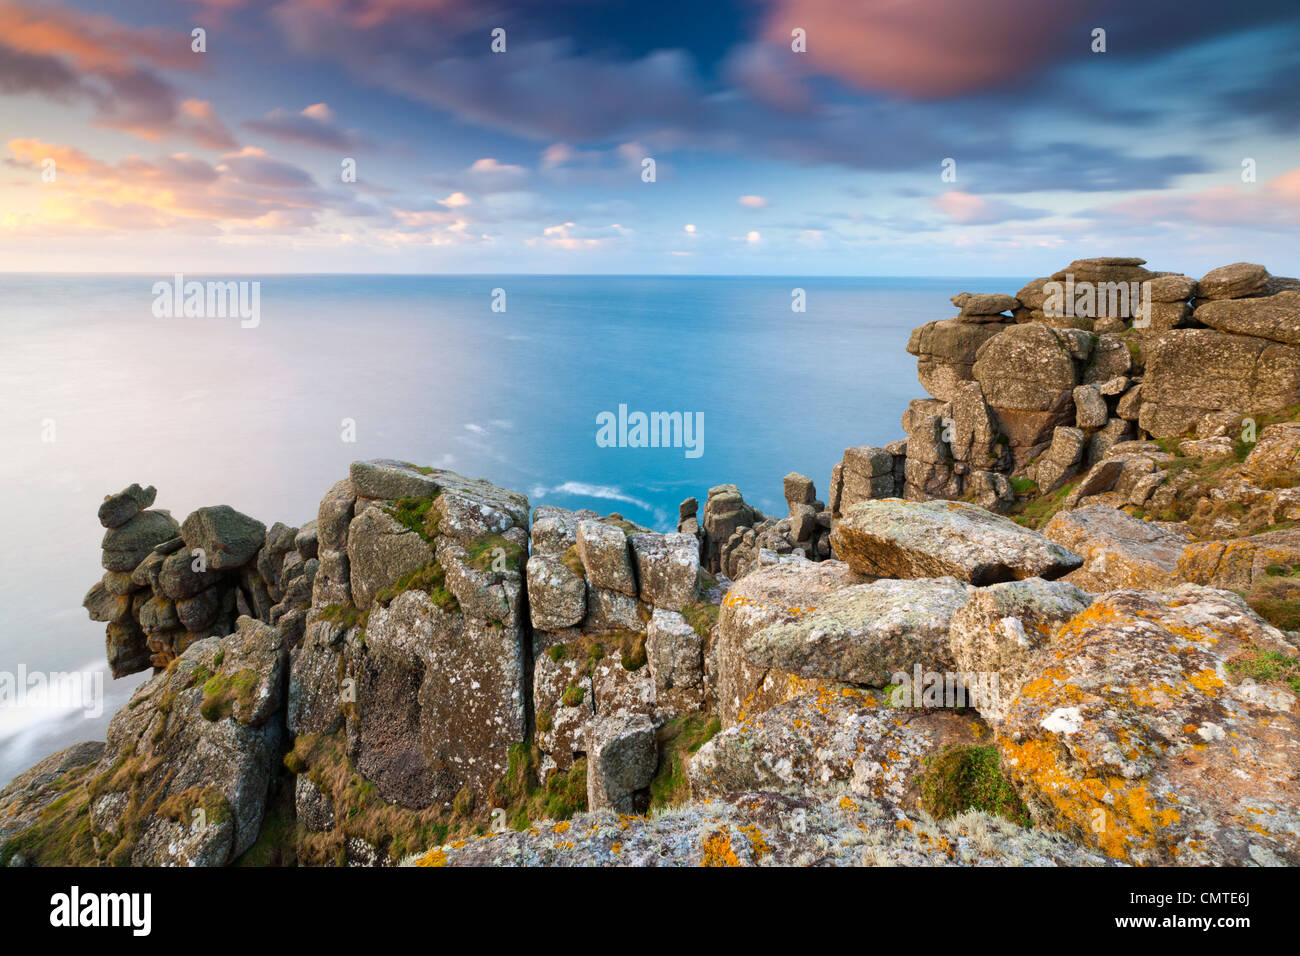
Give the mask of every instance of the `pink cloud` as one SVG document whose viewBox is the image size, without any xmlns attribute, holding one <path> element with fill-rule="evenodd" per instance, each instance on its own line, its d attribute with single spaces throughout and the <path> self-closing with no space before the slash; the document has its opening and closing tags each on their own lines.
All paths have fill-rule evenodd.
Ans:
<svg viewBox="0 0 1300 956">
<path fill-rule="evenodd" d="M 776 0 L 764 24 L 764 38 L 789 50 L 792 29 L 803 28 L 807 35 L 807 53 L 790 55 L 807 58 L 810 67 L 859 87 L 923 99 L 960 95 L 996 87 L 1037 68 L 1056 53 L 1065 30 L 1076 21 L 1085 4 L 1080 0 L 859 0 Z M 1084 32 L 1078 42 L 1088 41 Z"/>
<path fill-rule="evenodd" d="M 1171 196 L 1156 194 L 1138 197 L 1097 209 L 1093 213 L 1100 218 L 1115 216 L 1146 222 L 1159 221 L 1192 222 L 1212 226 L 1259 228 L 1274 227 L 1287 228 L 1300 225 L 1300 167 L 1296 167 L 1257 187 L 1234 185 L 1212 187 L 1194 193 Z"/>
<path fill-rule="evenodd" d="M 961 225 L 979 225 L 992 224 L 1010 220 L 1042 218 L 1046 213 L 1042 210 L 1033 209 L 997 199 L 989 199 L 958 190 L 952 190 L 932 200 L 932 205 L 954 223 Z"/>
</svg>

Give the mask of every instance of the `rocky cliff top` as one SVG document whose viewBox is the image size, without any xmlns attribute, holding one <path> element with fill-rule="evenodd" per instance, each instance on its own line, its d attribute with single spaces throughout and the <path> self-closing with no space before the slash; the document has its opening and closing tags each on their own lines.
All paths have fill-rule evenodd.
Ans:
<svg viewBox="0 0 1300 956">
<path fill-rule="evenodd" d="M 115 676 L 152 669 L 106 736 L 47 758 L 0 791 L 0 862 L 33 864 L 808 865 L 1300 864 L 1300 526 L 1300 283 L 1240 262 L 1193 279 L 1129 257 L 1080 260 L 1015 292 L 957 293 L 958 315 L 918 327 L 909 344 L 926 392 L 903 413 L 904 438 L 885 447 L 851 446 L 831 473 L 826 502 L 806 475 L 782 478 L 787 515 L 766 516 L 726 483 L 682 503 L 676 533 L 659 534 L 612 515 L 542 506 L 489 482 L 395 460 L 355 461 L 304 525 L 267 524 L 219 504 L 177 521 L 139 484 L 108 496 L 99 510 L 104 574 L 84 599 L 89 616 L 106 624 L 106 654 Z"/>
</svg>

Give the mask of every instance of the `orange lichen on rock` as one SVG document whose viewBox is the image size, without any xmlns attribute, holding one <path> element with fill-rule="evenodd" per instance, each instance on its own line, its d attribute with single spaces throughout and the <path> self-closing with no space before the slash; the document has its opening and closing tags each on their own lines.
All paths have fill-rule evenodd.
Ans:
<svg viewBox="0 0 1300 956">
<path fill-rule="evenodd" d="M 718 830 L 713 831 L 706 836 L 703 842 L 703 855 L 700 865 L 704 867 L 739 867 L 740 863 L 732 847 L 730 835 L 727 827 L 723 826 Z"/>
</svg>

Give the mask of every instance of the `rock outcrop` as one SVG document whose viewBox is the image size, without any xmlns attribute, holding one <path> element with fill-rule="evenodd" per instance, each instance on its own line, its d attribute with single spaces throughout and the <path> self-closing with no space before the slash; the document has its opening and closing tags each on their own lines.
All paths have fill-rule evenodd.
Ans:
<svg viewBox="0 0 1300 956">
<path fill-rule="evenodd" d="M 1147 270 L 1141 258 L 1083 259 L 1011 293 L 964 292 L 951 299 L 960 314 L 916 328 L 909 343 L 925 392 L 901 416 L 905 438 L 883 446 L 851 445 L 833 468 L 824 503 L 812 478 L 792 470 L 780 482 L 787 513 L 768 517 L 728 483 L 681 502 L 675 528 L 663 534 L 615 515 L 542 506 L 486 481 L 395 460 L 355 461 L 304 525 L 266 524 L 227 505 L 202 506 L 179 523 L 138 483 L 103 500 L 102 577 L 84 597 L 89 617 L 107 625 L 106 654 L 114 676 L 154 670 L 110 724 L 107 742 L 82 744 L 45 759 L 0 791 L 0 863 L 202 865 L 271 860 L 316 865 L 527 863 L 764 865 L 775 863 L 1300 865 L 1300 434 L 1300 283 L 1240 262 L 1201 277 Z"/>
</svg>

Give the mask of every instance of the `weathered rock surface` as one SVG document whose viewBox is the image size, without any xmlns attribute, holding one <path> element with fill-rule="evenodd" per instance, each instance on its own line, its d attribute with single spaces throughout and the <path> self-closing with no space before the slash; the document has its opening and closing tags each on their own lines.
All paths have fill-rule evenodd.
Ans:
<svg viewBox="0 0 1300 956">
<path fill-rule="evenodd" d="M 959 383 L 974 378 L 973 368 L 980 347 L 1009 326 L 999 322 L 972 323 L 949 319 L 929 323 L 913 330 L 907 348 L 908 352 L 918 357 L 918 377 L 925 390 L 940 401 L 952 401 Z"/>
<path fill-rule="evenodd" d="M 824 866 L 1011 866 L 1102 865 L 1108 860 L 1042 829 L 1025 829 L 1000 818 L 973 812 L 940 823 L 899 817 L 876 801 L 835 798 L 817 801 L 769 792 L 744 792 L 703 804 L 693 803 L 650 817 L 620 818 L 609 812 L 580 814 L 570 821 L 434 848 L 409 863 L 427 866 Z"/>
<path fill-rule="evenodd" d="M 1230 299 L 1258 295 L 1266 291 L 1269 274 L 1263 265 L 1240 262 L 1213 269 L 1200 279 L 1197 285 L 1197 295 L 1203 299 Z"/>
<path fill-rule="evenodd" d="M 816 799 L 849 788 L 856 800 L 874 802 L 892 811 L 915 815 L 920 813 L 919 789 L 916 779 L 926 757 L 948 746 L 966 746 L 990 739 L 988 728 L 974 715 L 959 715 L 951 710 L 889 706 L 881 693 L 846 688 L 799 695 L 715 736 L 697 752 L 687 766 L 694 800 L 748 791 L 772 791 Z"/>
<path fill-rule="evenodd" d="M 638 592 L 627 535 L 619 528 L 601 521 L 588 519 L 581 522 L 578 526 L 576 539 L 578 555 L 586 571 L 587 581 L 594 587 L 615 591 L 635 597 Z"/>
<path fill-rule="evenodd" d="M 948 636 L 949 650 L 958 672 L 965 675 L 968 694 L 982 717 L 994 724 L 1004 718 L 1011 703 L 1033 671 L 1037 651 L 1049 645 L 1059 628 L 1090 605 L 1093 596 L 1066 582 L 1031 578 L 971 590 L 967 599 L 952 615 Z"/>
<path fill-rule="evenodd" d="M 1300 859 L 1300 787 L 1294 770 L 1300 763 L 1300 724 L 1294 692 L 1279 684 L 1258 683 L 1241 677 L 1235 665 L 1265 652 L 1294 656 L 1296 650 L 1233 594 L 1186 584 L 1174 592 L 1118 591 L 1102 596 L 1061 630 L 1035 663 L 1036 676 L 1022 688 L 998 734 L 1005 769 L 1038 819 L 1117 859 L 1142 864 L 1296 864 Z"/>
<path fill-rule="evenodd" d="M 817 605 L 833 592 L 863 580 L 844 563 L 832 560 L 818 563 L 800 562 L 773 565 L 754 572 L 732 586 L 724 600 L 708 654 L 710 660 L 708 669 L 716 686 L 718 716 L 726 727 L 809 688 L 809 682 L 790 674 L 751 664 L 744 656 L 744 649 L 750 638 L 768 625 L 791 622 L 815 610 Z"/>
<path fill-rule="evenodd" d="M 835 552 L 859 574 L 895 578 L 941 577 L 948 575 L 978 585 L 1031 577 L 1056 578 L 1082 565 L 1084 559 L 1039 534 L 965 502 L 908 502 L 895 498 L 859 503 L 848 510 L 835 527 L 831 535 Z"/>
<path fill-rule="evenodd" d="M 602 717 L 592 722 L 587 729 L 586 750 L 588 755 L 587 778 L 588 809 L 592 811 L 607 810 L 629 814 L 637 811 L 637 792 L 649 787 L 657 765 L 657 752 L 653 722 L 644 715 Z"/>
<path fill-rule="evenodd" d="M 38 823 L 42 815 L 55 801 L 65 796 L 70 775 L 92 768 L 100 761 L 106 745 L 99 741 L 88 741 L 75 744 L 48 756 L 15 777 L 0 790 L 0 848 L 4 847 L 10 840 Z M 22 858 L 19 850 L 19 858 L 11 866 L 31 862 Z"/>
<path fill-rule="evenodd" d="M 1192 430 L 1207 413 L 1224 410 L 1273 411 L 1300 402 L 1300 349 L 1265 339 L 1225 333 L 1212 329 L 1178 329 L 1163 333 L 1143 347 L 1147 355 L 1139 425 L 1156 438 L 1180 436 Z"/>
<path fill-rule="evenodd" d="M 751 664 L 816 679 L 880 687 L 896 682 L 897 673 L 910 674 L 917 665 L 924 672 L 947 672 L 955 668 L 949 646 L 949 625 L 955 612 L 969 600 L 973 588 L 953 578 L 884 580 L 850 586 L 824 597 L 815 610 L 799 616 L 796 620 L 767 626 L 747 641 L 743 654 Z"/>
<path fill-rule="evenodd" d="M 1124 588 L 1159 589 L 1173 586 L 1181 581 L 1175 573 L 1179 558 L 1188 541 L 1187 537 L 1105 505 L 1089 505 L 1072 510 L 1058 512 L 1044 529 L 1045 536 L 1084 557 L 1084 565 L 1066 577 L 1068 581 L 1094 593 Z"/>
<path fill-rule="evenodd" d="M 372 609 L 365 636 L 365 653 L 350 667 L 356 682 L 356 715 L 348 720 L 349 755 L 360 773 L 374 782 L 386 799 L 412 809 L 451 800 L 464 785 L 482 794 L 505 774 L 507 748 L 524 737 L 523 679 L 524 665 L 520 632 L 513 628 L 493 628 L 486 622 L 441 609 L 423 590 L 400 593 L 388 606 Z"/>
<path fill-rule="evenodd" d="M 225 505 L 218 505 L 198 509 L 186 518 L 179 531 L 188 549 L 203 549 L 208 567 L 217 570 L 240 567 L 254 557 L 265 541 L 266 529 L 264 524 Z"/>
<path fill-rule="evenodd" d="M 168 512 L 160 510 L 148 510 L 140 512 L 121 525 L 107 530 L 102 541 L 102 565 L 106 570 L 116 572 L 130 572 L 158 545 L 173 538 L 180 532 L 180 528 Z"/>
<path fill-rule="evenodd" d="M 640 598 L 658 608 L 678 610 L 695 598 L 700 567 L 698 542 L 693 536 L 679 533 L 674 534 L 636 533 L 628 537 L 635 565 Z"/>
<path fill-rule="evenodd" d="M 1253 336 L 1295 346 L 1300 345 L 1300 291 L 1286 290 L 1274 295 L 1248 299 L 1221 299 L 1202 303 L 1195 310 L 1195 318 L 1206 325 L 1223 332 Z"/>
<path fill-rule="evenodd" d="M 377 595 L 392 588 L 398 581 L 427 565 L 434 557 L 433 547 L 417 533 L 408 529 L 382 506 L 372 504 L 359 511 L 349 525 L 346 550 L 350 575 L 350 590 L 353 603 L 362 610 L 368 609 Z"/>
<path fill-rule="evenodd" d="M 150 507 L 156 499 L 156 489 L 152 486 L 143 489 L 138 483 L 134 483 L 115 495 L 106 496 L 98 511 L 98 519 L 104 527 L 110 529 L 119 527 L 136 516 L 141 511 Z"/>
<path fill-rule="evenodd" d="M 90 821 L 97 840 L 108 860 L 140 866 L 175 865 L 219 865 L 230 862 L 253 844 L 260 828 L 267 788 L 278 759 L 281 708 L 287 655 L 277 630 L 243 616 L 234 634 L 193 643 L 170 667 L 139 687 L 128 704 L 110 722 L 105 753 L 96 770 L 91 792 Z"/>
<path fill-rule="evenodd" d="M 578 625 L 586 615 L 586 584 L 584 579 L 555 557 L 536 553 L 528 559 L 526 577 L 532 625 L 539 630 L 554 631 Z"/>
</svg>

